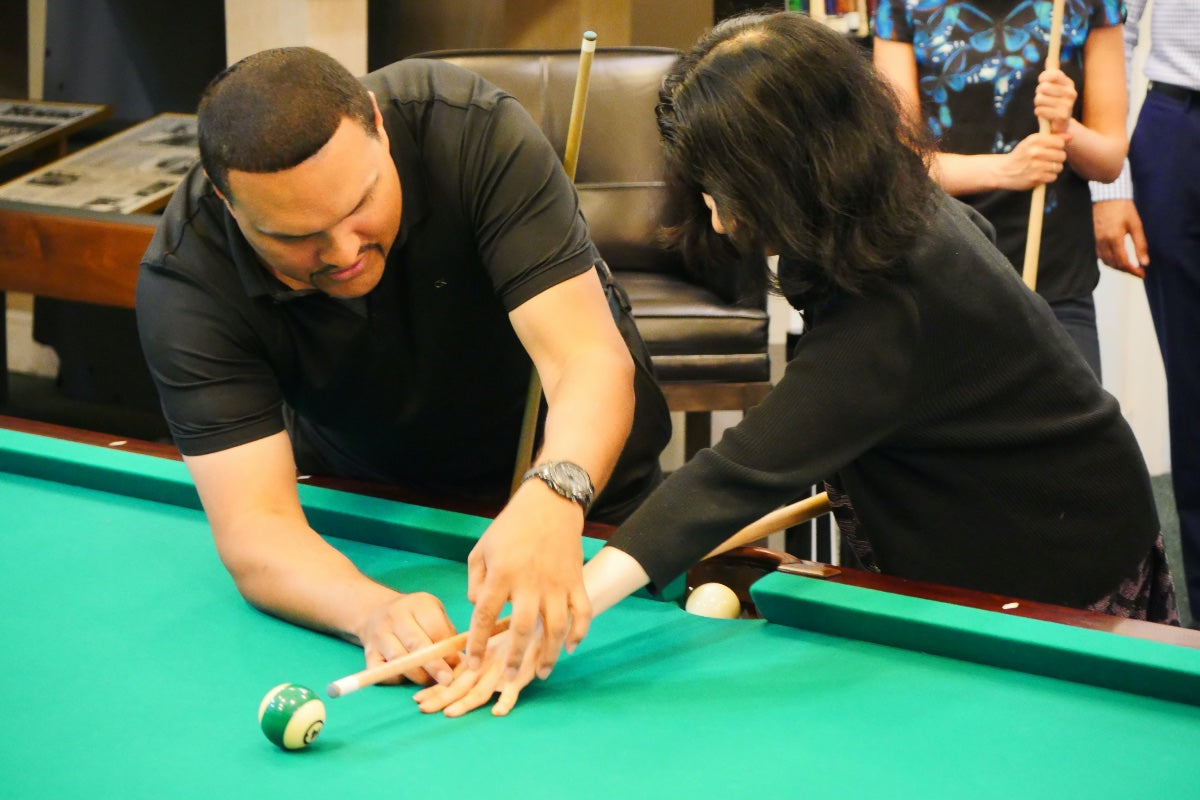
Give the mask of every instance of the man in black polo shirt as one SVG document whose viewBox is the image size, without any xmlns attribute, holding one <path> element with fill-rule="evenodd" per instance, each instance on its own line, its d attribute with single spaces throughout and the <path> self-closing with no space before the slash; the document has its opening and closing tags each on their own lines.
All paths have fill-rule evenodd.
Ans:
<svg viewBox="0 0 1200 800">
<path fill-rule="evenodd" d="M 288 48 L 251 55 L 214 79 L 201 101 L 198 118 L 202 164 L 176 191 L 142 264 L 136 304 L 141 341 L 171 429 L 200 493 L 220 555 L 247 601 L 275 615 L 361 643 L 369 666 L 396 657 L 454 632 L 439 601 L 415 587 L 406 595 L 370 581 L 308 526 L 295 491 L 295 470 L 391 482 L 499 500 L 508 492 L 531 359 L 543 382 L 548 409 L 537 473 L 523 483 L 476 545 L 469 561 L 469 595 L 476 605 L 468 654 L 477 659 L 503 603 L 512 600 L 515 665 L 540 618 L 553 643 L 541 656 L 541 673 L 548 673 L 562 644 L 572 647 L 585 635 L 591 612 L 581 581 L 581 528 L 594 496 L 593 518 L 620 521 L 659 481 L 657 458 L 669 435 L 669 419 L 636 332 L 581 217 L 575 191 L 544 136 L 515 100 L 462 69 L 437 62 L 402 61 L 358 81 L 331 58 L 309 48 Z M 438 660 L 407 676 L 421 682 L 449 677 L 449 664 Z"/>
</svg>

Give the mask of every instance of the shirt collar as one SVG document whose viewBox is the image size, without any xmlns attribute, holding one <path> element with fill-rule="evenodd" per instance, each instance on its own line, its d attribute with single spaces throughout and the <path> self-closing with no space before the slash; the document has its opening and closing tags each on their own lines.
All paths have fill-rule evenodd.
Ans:
<svg viewBox="0 0 1200 800">
<path fill-rule="evenodd" d="M 417 143 L 397 108 L 387 102 L 381 110 L 385 129 L 389 139 L 391 156 L 397 168 L 402 192 L 402 215 L 400 229 L 393 247 L 393 253 L 404 245 L 409 234 L 427 215 L 429 206 L 427 182 L 424 163 Z"/>
</svg>

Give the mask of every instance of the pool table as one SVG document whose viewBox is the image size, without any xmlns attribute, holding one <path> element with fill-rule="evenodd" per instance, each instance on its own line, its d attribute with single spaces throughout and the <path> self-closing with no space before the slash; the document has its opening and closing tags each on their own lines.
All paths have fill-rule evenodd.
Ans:
<svg viewBox="0 0 1200 800">
<path fill-rule="evenodd" d="M 242 601 L 218 559 L 183 464 L 117 443 L 71 441 L 69 432 L 0 419 L 0 797 L 7 798 L 558 797 L 1186 798 L 1195 797 L 1200 781 L 1200 681 L 1196 632 L 1135 625 L 1115 634 L 1084 614 L 1081 628 L 1060 608 L 1057 621 L 1041 620 L 1035 603 L 1009 611 L 984 610 L 998 598 L 978 595 L 970 606 L 847 581 L 768 574 L 751 591 L 769 619 L 715 620 L 691 616 L 671 602 L 633 596 L 598 618 L 577 653 L 564 657 L 550 679 L 530 687 L 512 714 L 500 720 L 480 711 L 457 720 L 419 714 L 408 687 L 373 687 L 327 703 L 328 723 L 313 747 L 295 753 L 278 750 L 257 730 L 257 703 L 271 686 L 290 680 L 324 692 L 327 682 L 361 668 L 360 649 L 263 615 Z M 481 517 L 320 486 L 299 487 L 311 521 L 368 574 L 394 587 L 421 587 L 439 594 L 460 626 L 468 621 L 463 558 L 488 521 Z"/>
</svg>

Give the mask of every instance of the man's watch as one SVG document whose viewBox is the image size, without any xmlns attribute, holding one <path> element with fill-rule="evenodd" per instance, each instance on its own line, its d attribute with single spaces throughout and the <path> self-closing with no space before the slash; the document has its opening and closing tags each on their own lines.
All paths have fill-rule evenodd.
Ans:
<svg viewBox="0 0 1200 800">
<path fill-rule="evenodd" d="M 522 482 L 535 477 L 540 479 L 558 494 L 579 504 L 586 515 L 590 508 L 594 499 L 595 491 L 594 486 L 586 470 L 574 463 L 567 461 L 550 461 L 533 467 L 523 475 Z"/>
</svg>

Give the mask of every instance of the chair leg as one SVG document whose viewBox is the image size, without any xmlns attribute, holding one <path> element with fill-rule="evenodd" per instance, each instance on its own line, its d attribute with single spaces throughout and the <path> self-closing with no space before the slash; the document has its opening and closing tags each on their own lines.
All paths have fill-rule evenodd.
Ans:
<svg viewBox="0 0 1200 800">
<path fill-rule="evenodd" d="M 8 372 L 7 349 L 7 313 L 6 292 L 0 289 L 0 405 L 8 401 Z"/>
<path fill-rule="evenodd" d="M 693 457 L 699 450 L 709 447 L 711 443 L 711 411 L 686 411 L 685 415 L 684 444 L 684 456 L 685 462 Z"/>
</svg>

